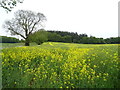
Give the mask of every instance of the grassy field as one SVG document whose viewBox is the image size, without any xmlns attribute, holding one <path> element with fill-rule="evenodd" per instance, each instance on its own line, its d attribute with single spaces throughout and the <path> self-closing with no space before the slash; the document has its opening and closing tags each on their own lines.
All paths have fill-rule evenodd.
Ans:
<svg viewBox="0 0 120 90">
<path fill-rule="evenodd" d="M 25 46 L 24 45 L 24 43 L 1 43 L 1 49 L 4 48 L 17 47 Z M 30 43 L 30 46 L 34 46 L 38 44 L 35 43 Z"/>
<path fill-rule="evenodd" d="M 1 54 L 2 56 L 2 82 L 3 88 L 118 88 L 120 84 L 120 63 L 118 55 L 118 50 L 120 45 L 116 44 L 95 44 L 77 44 L 61 43 L 47 42 L 43 44 L 38 46 L 37 45 L 29 46 L 16 47 L 6 48 L 3 49 Z"/>
</svg>

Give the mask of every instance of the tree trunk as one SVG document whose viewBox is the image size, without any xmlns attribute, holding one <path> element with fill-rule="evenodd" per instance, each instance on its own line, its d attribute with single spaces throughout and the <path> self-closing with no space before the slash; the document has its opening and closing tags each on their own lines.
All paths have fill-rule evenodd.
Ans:
<svg viewBox="0 0 120 90">
<path fill-rule="evenodd" d="M 25 46 L 29 46 L 29 39 L 27 37 L 25 40 Z"/>
</svg>

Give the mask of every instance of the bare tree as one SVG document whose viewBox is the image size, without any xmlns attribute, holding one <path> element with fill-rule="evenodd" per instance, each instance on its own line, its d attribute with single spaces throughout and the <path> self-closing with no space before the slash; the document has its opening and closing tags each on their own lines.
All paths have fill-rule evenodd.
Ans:
<svg viewBox="0 0 120 90">
<path fill-rule="evenodd" d="M 10 31 L 11 35 L 18 35 L 25 39 L 25 46 L 29 46 L 29 42 L 30 42 L 29 38 L 30 34 L 31 34 L 36 31 L 42 28 L 43 28 L 43 24 L 45 24 L 42 22 L 46 21 L 46 17 L 41 13 L 36 13 L 31 11 L 21 10 L 17 10 L 19 11 L 15 12 L 15 18 L 12 19 L 5 22 L 5 24 L 3 25 L 5 29 L 6 27 L 7 31 Z"/>
<path fill-rule="evenodd" d="M 6 11 L 11 11 L 17 4 L 18 3 L 22 3 L 24 1 L 22 0 L 1 0 L 0 3 L 0 7 L 4 8 Z"/>
</svg>

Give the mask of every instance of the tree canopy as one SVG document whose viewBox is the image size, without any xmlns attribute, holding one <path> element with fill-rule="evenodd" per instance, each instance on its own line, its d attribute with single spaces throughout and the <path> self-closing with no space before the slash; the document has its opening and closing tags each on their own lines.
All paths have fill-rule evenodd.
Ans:
<svg viewBox="0 0 120 90">
<path fill-rule="evenodd" d="M 44 42 L 48 41 L 48 32 L 44 30 L 42 30 L 42 29 L 38 31 L 33 33 L 33 34 L 30 35 L 30 38 L 32 42 L 35 42 L 39 45 L 43 43 Z"/>
<path fill-rule="evenodd" d="M 44 27 L 44 23 L 42 22 L 46 21 L 46 16 L 45 18 L 44 14 L 40 13 L 36 13 L 31 11 L 25 10 L 17 10 L 19 11 L 15 12 L 15 18 L 13 18 L 10 20 L 6 21 L 4 25 L 2 26 L 5 28 L 12 34 L 10 35 L 18 35 L 22 37 L 24 40 L 25 38 L 25 46 L 29 46 L 29 38 L 30 34 L 31 34 L 36 31 L 37 31 L 42 28 Z"/>
<path fill-rule="evenodd" d="M 11 11 L 17 4 L 18 3 L 22 3 L 24 1 L 22 0 L 1 0 L 0 3 L 0 7 L 4 8 L 6 11 Z"/>
</svg>

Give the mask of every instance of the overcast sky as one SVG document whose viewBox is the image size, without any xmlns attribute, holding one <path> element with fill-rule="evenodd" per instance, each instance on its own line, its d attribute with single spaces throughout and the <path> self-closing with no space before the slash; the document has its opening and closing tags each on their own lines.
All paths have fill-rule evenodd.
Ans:
<svg viewBox="0 0 120 90">
<path fill-rule="evenodd" d="M 76 32 L 79 34 L 85 33 L 90 36 L 91 35 L 97 37 L 109 38 L 110 37 L 117 37 L 118 35 L 118 1 L 120 0 L 23 0 L 25 1 L 21 4 L 19 4 L 11 11 L 13 12 L 6 13 L 4 9 L 0 8 L 0 35 L 10 36 L 11 35 L 5 32 L 5 31 L 2 27 L 3 22 L 8 19 L 10 19 L 12 18 L 15 11 L 20 10 L 31 10 L 37 12 L 43 13 L 46 16 L 47 20 L 45 29 L 48 30 L 58 30 L 63 31 Z"/>
</svg>

